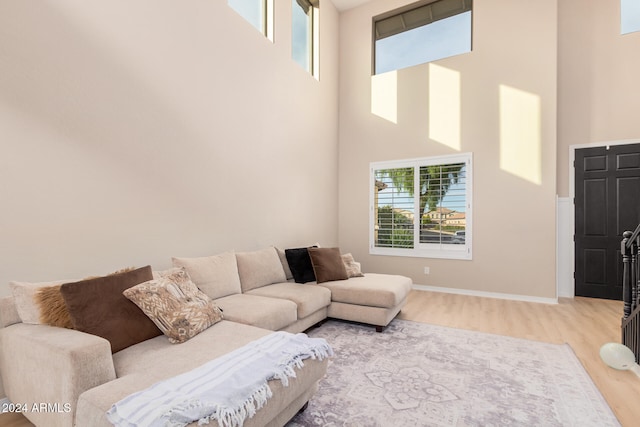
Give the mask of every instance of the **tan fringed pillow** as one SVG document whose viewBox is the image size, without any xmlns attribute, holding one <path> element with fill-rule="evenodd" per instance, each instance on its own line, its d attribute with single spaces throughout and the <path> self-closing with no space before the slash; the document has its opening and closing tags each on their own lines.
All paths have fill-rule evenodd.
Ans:
<svg viewBox="0 0 640 427">
<path fill-rule="evenodd" d="M 125 290 L 122 294 L 137 305 L 158 327 L 168 338 L 171 343 L 183 343 L 223 319 L 222 311 L 215 303 L 192 282 L 184 268 L 176 268 L 162 273 L 162 277 L 142 283 Z"/>
<path fill-rule="evenodd" d="M 42 288 L 36 293 L 35 298 L 36 304 L 39 308 L 40 314 L 40 322 L 52 326 L 74 329 L 72 321 L 64 299 L 60 291 L 61 284 L 53 286 Z"/>
</svg>

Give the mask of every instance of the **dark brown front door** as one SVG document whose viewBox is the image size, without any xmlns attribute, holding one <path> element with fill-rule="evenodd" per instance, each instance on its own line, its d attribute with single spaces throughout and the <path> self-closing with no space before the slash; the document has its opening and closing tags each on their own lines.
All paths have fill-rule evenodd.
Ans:
<svg viewBox="0 0 640 427">
<path fill-rule="evenodd" d="M 620 254 L 620 244 L 624 230 L 634 230 L 640 222 L 640 144 L 630 144 L 580 149 L 575 151 L 575 295 L 580 296 L 622 300 L 622 262 Z"/>
</svg>

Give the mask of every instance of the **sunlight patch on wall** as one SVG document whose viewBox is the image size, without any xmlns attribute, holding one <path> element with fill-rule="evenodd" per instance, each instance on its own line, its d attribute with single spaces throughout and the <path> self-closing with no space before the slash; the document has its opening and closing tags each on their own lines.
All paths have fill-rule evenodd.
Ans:
<svg viewBox="0 0 640 427">
<path fill-rule="evenodd" d="M 398 95 L 397 71 L 391 71 L 386 73 L 371 76 L 371 110 L 372 114 L 376 115 L 397 125 Z"/>
<path fill-rule="evenodd" d="M 541 96 L 504 85 L 500 85 L 499 93 L 500 109 L 500 165 L 501 169 L 535 184 L 540 185 L 542 181 L 541 160 Z"/>
<path fill-rule="evenodd" d="M 461 147 L 461 83 L 460 72 L 430 63 L 429 66 L 429 138 L 456 150 L 460 151 Z"/>
</svg>

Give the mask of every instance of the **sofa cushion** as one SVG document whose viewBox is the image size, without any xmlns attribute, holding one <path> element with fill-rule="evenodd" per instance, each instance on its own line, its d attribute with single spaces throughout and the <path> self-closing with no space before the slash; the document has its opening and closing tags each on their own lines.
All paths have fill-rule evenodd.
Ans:
<svg viewBox="0 0 640 427">
<path fill-rule="evenodd" d="M 331 290 L 332 301 L 357 305 L 388 308 L 394 307 L 402 302 L 411 290 L 412 282 L 410 278 L 404 276 L 383 274 L 368 273 L 363 277 L 355 277 L 345 281 L 331 281 L 318 284 Z"/>
<path fill-rule="evenodd" d="M 305 283 L 315 281 L 315 276 L 310 257 L 308 252 L 308 248 L 293 248 L 285 250 L 286 258 L 294 279 L 296 283 Z"/>
<path fill-rule="evenodd" d="M 238 273 L 240 279 L 242 292 L 246 292 L 256 288 L 272 284 L 286 281 L 286 275 L 275 247 L 270 247 L 261 250 L 250 252 L 240 252 L 236 253 Z"/>
<path fill-rule="evenodd" d="M 214 300 L 215 302 L 223 311 L 225 319 L 231 321 L 245 324 L 275 331 L 279 330 L 297 321 L 297 307 L 295 303 L 289 300 L 272 298 L 254 295 L 244 294 L 236 294 Z"/>
<path fill-rule="evenodd" d="M 342 255 L 341 256 L 347 272 L 348 278 L 357 277 L 362 277 L 365 275 L 361 271 L 361 265 L 358 261 L 357 263 L 351 253 L 347 253 Z"/>
<path fill-rule="evenodd" d="M 331 293 L 329 289 L 320 286 L 306 285 L 296 283 L 287 282 L 261 287 L 248 292 L 249 295 L 256 295 L 273 298 L 277 298 L 289 300 L 293 302 L 297 305 L 297 318 L 301 319 L 327 306 L 331 303 Z"/>
<path fill-rule="evenodd" d="M 66 283 L 61 286 L 61 292 L 63 296 L 74 326 L 78 330 L 102 337 L 108 340 L 114 353 L 130 346 L 154 337 L 162 333 L 152 321 L 132 302 L 121 293 L 126 289 L 152 279 L 152 271 L 150 265 L 132 271 L 70 283 Z"/>
<path fill-rule="evenodd" d="M 230 295 L 241 293 L 241 287 L 235 253 L 231 251 L 217 255 L 204 257 L 188 258 L 180 258 L 176 257 L 172 258 L 174 267 L 184 267 L 192 281 L 206 294 L 213 299 L 219 298 Z"/>
<path fill-rule="evenodd" d="M 339 248 L 309 248 L 308 250 L 315 276 L 318 283 L 334 280 L 347 280 L 348 278 L 347 271 L 341 256 Z"/>
<path fill-rule="evenodd" d="M 135 303 L 156 325 L 168 338 L 171 343 L 183 343 L 223 319 L 221 311 L 209 297 L 197 288 L 183 268 L 175 268 L 171 271 L 165 272 L 161 278 L 151 280 L 132 287 L 123 292 L 124 296 Z"/>
</svg>

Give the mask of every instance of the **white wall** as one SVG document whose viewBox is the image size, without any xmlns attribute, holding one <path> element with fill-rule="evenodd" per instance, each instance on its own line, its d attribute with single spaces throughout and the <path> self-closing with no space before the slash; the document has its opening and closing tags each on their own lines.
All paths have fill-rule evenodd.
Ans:
<svg viewBox="0 0 640 427">
<path fill-rule="evenodd" d="M 350 250 L 363 264 L 364 270 L 409 275 L 416 284 L 487 293 L 519 295 L 552 300 L 556 298 L 555 239 L 556 207 L 557 0 L 527 1 L 482 0 L 474 3 L 473 20 L 473 52 L 466 54 L 401 70 L 395 75 L 394 96 L 386 95 L 383 114 L 371 106 L 379 95 L 376 81 L 371 78 L 371 26 L 373 17 L 394 8 L 409 4 L 410 0 L 376 0 L 340 14 L 340 179 L 339 232 L 341 248 Z M 474 157 L 473 261 L 466 261 L 378 256 L 368 255 L 369 201 L 369 162 L 440 155 L 457 152 L 472 152 Z M 459 102 L 458 125 L 451 129 L 454 141 L 437 141 L 429 131 L 440 123 L 429 123 L 430 80 L 439 74 L 449 74 L 459 82 L 451 91 L 451 98 Z M 504 128 L 510 126 L 514 129 L 528 129 L 520 139 L 505 138 Z M 503 161 L 508 141 L 517 155 L 513 160 Z M 523 114 L 522 124 L 512 111 L 529 111 L 533 105 L 534 114 Z M 423 273 L 425 265 L 430 267 L 430 276 Z M 391 105 L 396 121 L 388 111 Z"/>
<path fill-rule="evenodd" d="M 318 241 L 328 245 L 337 243 L 338 13 L 328 1 L 321 8 L 321 74 L 318 82 L 291 60 L 290 1 L 276 0 L 275 43 L 270 42 L 222 1 L 120 0 L 0 1 L 0 295 L 7 294 L 9 280 L 39 281 L 102 274 L 128 266 L 169 267 L 171 256 L 204 256 L 231 249 L 249 250 L 271 245 L 295 245 Z"/>
</svg>

